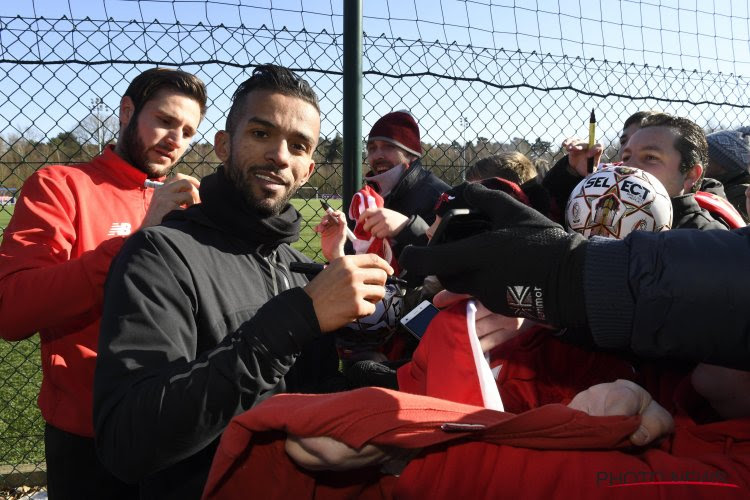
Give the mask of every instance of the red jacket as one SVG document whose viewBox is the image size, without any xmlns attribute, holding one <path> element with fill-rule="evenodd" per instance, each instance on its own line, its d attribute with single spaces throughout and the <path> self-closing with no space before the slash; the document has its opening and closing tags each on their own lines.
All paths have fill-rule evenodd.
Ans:
<svg viewBox="0 0 750 500">
<path fill-rule="evenodd" d="M 372 389 L 322 396 L 278 395 L 234 419 L 223 435 L 204 492 L 204 498 L 234 498 L 250 495 L 265 498 L 633 498 L 683 498 L 746 499 L 750 490 L 750 425 L 747 419 L 699 425 L 688 416 L 696 395 L 670 375 L 644 373 L 642 382 L 657 399 L 668 399 L 675 404 L 663 403 L 675 414 L 676 432 L 657 446 L 621 451 L 640 417 L 593 417 L 558 404 L 543 404 L 567 399 L 591 385 L 633 373 L 632 367 L 611 355 L 592 353 L 561 343 L 542 331 L 512 340 L 494 354 L 502 365 L 498 382 L 506 409 L 522 412 L 517 415 L 478 408 L 482 400 L 468 337 L 465 311 L 460 304 L 443 312 L 431 323 L 411 361 L 397 372 L 401 389 L 443 399 Z M 286 433 L 301 436 L 330 436 L 357 449 L 367 443 L 405 448 L 430 447 L 408 464 L 398 479 L 375 468 L 341 472 L 308 472 L 294 465 L 283 449 Z M 441 426 L 447 423 L 482 424 L 472 431 Z"/>
<path fill-rule="evenodd" d="M 578 393 L 593 385 L 622 378 L 633 380 L 642 386 L 674 416 L 675 432 L 655 445 L 624 453 L 620 451 L 539 451 L 508 447 L 492 447 L 477 443 L 448 447 L 443 454 L 430 454 L 412 462 L 401 477 L 397 493 L 408 498 L 427 498 L 492 496 L 491 492 L 500 491 L 509 498 L 667 498 L 747 498 L 750 493 L 750 418 L 709 422 L 705 418 L 711 411 L 707 403 L 691 387 L 688 366 L 664 362 L 631 364 L 621 357 L 601 352 L 592 352 L 561 342 L 541 328 L 506 342 L 492 351 L 490 365 L 498 370 L 497 383 L 505 409 L 522 417 L 532 409 L 558 403 L 567 403 Z M 414 354 L 413 360 L 398 370 L 400 390 L 441 397 L 462 403 L 483 404 L 469 346 L 464 305 L 460 304 L 443 312 L 433 320 Z M 442 475 L 440 481 L 425 482 L 420 480 L 437 470 L 458 470 L 468 464 L 476 469 L 482 484 L 463 474 Z"/>
<path fill-rule="evenodd" d="M 365 388 L 342 393 L 322 395 L 283 394 L 270 398 L 253 409 L 234 418 L 222 436 L 204 491 L 204 498 L 231 499 L 248 497 L 269 499 L 310 498 L 327 499 L 434 498 L 439 484 L 448 485 L 459 477 L 470 478 L 480 491 L 485 476 L 479 472 L 502 475 L 502 463 L 483 463 L 482 448 L 515 450 L 514 446 L 557 450 L 617 448 L 627 445 L 627 436 L 637 428 L 639 419 L 635 417 L 593 417 L 561 405 L 548 405 L 518 416 L 438 399 L 377 388 Z M 413 460 L 400 478 L 382 473 L 375 467 L 338 473 L 305 471 L 294 464 L 284 450 L 286 433 L 301 436 L 330 436 L 357 449 L 367 443 L 411 449 L 429 447 L 432 452 Z M 473 444 L 479 445 L 480 453 L 451 469 L 443 469 L 439 463 L 448 450 L 465 447 Z M 451 489 L 443 489 L 442 496 L 451 498 Z M 504 496 L 488 492 L 487 497 L 496 498 Z M 402 484 L 406 475 L 411 486 Z M 413 468 L 418 471 L 415 475 L 408 471 Z M 517 494 L 506 498 L 521 498 Z"/>
<path fill-rule="evenodd" d="M 111 262 L 128 235 L 140 227 L 154 190 L 144 188 L 145 174 L 121 159 L 110 147 L 87 164 L 71 166 L 54 165 L 41 169 L 26 180 L 0 248 L 0 336 L 7 340 L 22 340 L 40 331 L 43 375 L 42 386 L 38 401 L 44 419 L 56 427 L 82 436 L 93 436 L 92 415 L 92 388 L 104 282 Z"/>
</svg>

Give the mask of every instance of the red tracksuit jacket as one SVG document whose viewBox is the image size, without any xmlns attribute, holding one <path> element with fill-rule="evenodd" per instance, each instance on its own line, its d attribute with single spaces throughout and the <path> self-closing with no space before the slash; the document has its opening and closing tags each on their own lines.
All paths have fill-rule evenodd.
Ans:
<svg viewBox="0 0 750 500">
<path fill-rule="evenodd" d="M 629 434 L 637 427 L 638 417 L 592 417 L 558 404 L 549 404 L 514 415 L 480 408 L 447 400 L 482 404 L 466 329 L 466 316 L 459 306 L 441 313 L 430 326 L 412 360 L 398 371 L 401 390 L 439 395 L 440 399 L 375 389 L 320 396 L 280 395 L 235 418 L 221 439 L 204 494 L 204 498 L 235 498 L 242 494 L 270 498 L 601 498 L 712 498 L 747 498 L 750 488 L 750 427 L 746 419 L 699 425 L 678 410 L 675 415 L 676 433 L 660 445 L 637 450 L 627 449 Z M 581 388 L 603 381 L 597 377 L 617 377 L 629 370 L 628 365 L 571 347 L 558 343 L 549 337 L 531 335 L 501 354 L 501 392 L 505 406 L 528 406 L 552 399 L 568 399 Z M 368 443 L 408 448 L 430 447 L 411 461 L 398 478 L 380 473 L 376 468 L 339 472 L 308 472 L 294 465 L 283 451 L 286 433 L 302 436 L 330 436 L 356 448 Z M 441 422 L 480 424 L 474 431 L 442 427 Z M 679 389 L 672 392 L 673 399 L 691 405 Z M 539 377 L 544 372 L 568 372 L 566 376 Z M 658 377 L 665 388 L 670 385 L 668 377 Z"/>
<path fill-rule="evenodd" d="M 43 380 L 38 402 L 44 419 L 53 426 L 78 435 L 93 437 L 92 414 L 92 389 L 104 283 L 111 261 L 129 234 L 140 227 L 154 190 L 144 188 L 145 174 L 124 161 L 110 147 L 89 163 L 72 166 L 55 165 L 41 169 L 26 180 L 0 248 L 0 336 L 7 340 L 20 340 L 40 332 Z"/>
</svg>

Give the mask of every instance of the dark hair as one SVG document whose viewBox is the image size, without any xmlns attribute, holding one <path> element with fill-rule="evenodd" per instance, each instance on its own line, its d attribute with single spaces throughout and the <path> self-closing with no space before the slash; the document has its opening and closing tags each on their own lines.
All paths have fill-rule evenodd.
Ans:
<svg viewBox="0 0 750 500">
<path fill-rule="evenodd" d="M 200 103 L 201 119 L 206 113 L 207 93 L 205 85 L 197 76 L 180 70 L 165 68 L 152 68 L 143 72 L 132 80 L 124 95 L 131 98 L 134 104 L 134 116 L 137 116 L 146 103 L 153 98 L 161 89 L 168 89 L 185 95 Z"/>
<path fill-rule="evenodd" d="M 668 127 L 673 129 L 678 133 L 674 143 L 674 148 L 681 154 L 680 172 L 685 173 L 692 169 L 694 165 L 699 164 L 703 167 L 704 173 L 708 163 L 708 146 L 704 131 L 694 122 L 686 118 L 678 117 L 665 113 L 655 113 L 643 119 L 641 124 L 641 128 L 654 127 Z M 696 191 L 701 183 L 703 173 L 693 186 L 693 191 Z"/>
<path fill-rule="evenodd" d="M 504 152 L 481 159 L 471 166 L 466 171 L 466 180 L 473 182 L 489 178 L 497 177 L 505 179 L 520 185 L 537 176 L 537 170 L 529 159 L 520 152 L 515 151 L 513 152 Z"/>
<path fill-rule="evenodd" d="M 246 96 L 253 91 L 266 90 L 274 91 L 289 96 L 299 98 L 313 105 L 319 113 L 320 109 L 317 96 L 307 81 L 303 79 L 287 68 L 271 64 L 256 65 L 251 77 L 240 84 L 232 97 L 232 104 L 226 121 L 226 130 L 231 134 L 234 130 L 240 112 Z"/>
<path fill-rule="evenodd" d="M 643 120 L 647 117 L 659 113 L 658 111 L 645 110 L 647 111 L 639 111 L 629 116 L 625 121 L 622 128 L 623 130 L 627 129 L 630 125 L 636 124 L 640 125 Z"/>
</svg>

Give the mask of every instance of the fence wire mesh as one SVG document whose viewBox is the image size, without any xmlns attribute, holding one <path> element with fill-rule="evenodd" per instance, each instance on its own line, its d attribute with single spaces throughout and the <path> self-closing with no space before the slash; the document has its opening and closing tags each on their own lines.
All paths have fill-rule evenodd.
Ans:
<svg viewBox="0 0 750 500">
<path fill-rule="evenodd" d="M 623 120 L 637 110 L 656 109 L 688 117 L 709 131 L 749 124 L 750 28 L 747 2 L 735 0 L 708 5 L 703 2 L 628 0 L 557 2 L 553 11 L 547 3 L 528 1 L 415 0 L 364 2 L 363 105 L 365 134 L 378 117 L 394 109 L 410 109 L 421 126 L 425 165 L 450 184 L 458 183 L 466 166 L 497 151 L 520 151 L 539 163 L 554 163 L 561 155 L 562 138 L 586 132 L 589 109 L 596 108 L 606 160 L 617 157 L 617 140 Z M 35 0 L 0 6 L 0 239 L 25 178 L 46 164 L 87 162 L 117 137 L 119 99 L 132 77 L 154 65 L 179 68 L 196 74 L 209 86 L 209 110 L 194 143 L 176 169 L 201 177 L 213 171 L 219 163 L 212 146 L 214 131 L 222 129 L 232 93 L 258 63 L 272 62 L 290 67 L 310 81 L 319 96 L 322 114 L 321 139 L 315 155 L 317 170 L 295 202 L 308 222 L 297 247 L 315 258 L 319 253 L 312 227 L 323 212 L 311 198 L 339 196 L 342 189 L 342 0 L 326 2 L 302 0 L 131 0 L 69 1 Z M 0 344 L 0 475 L 43 469 L 43 423 L 34 404 L 40 379 L 37 337 L 27 341 Z"/>
</svg>

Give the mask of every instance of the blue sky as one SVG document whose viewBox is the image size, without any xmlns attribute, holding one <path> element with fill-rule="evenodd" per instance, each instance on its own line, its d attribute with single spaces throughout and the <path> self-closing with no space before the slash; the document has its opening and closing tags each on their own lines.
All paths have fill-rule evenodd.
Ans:
<svg viewBox="0 0 750 500">
<path fill-rule="evenodd" d="M 542 93 L 527 87 L 572 86 L 592 93 L 611 92 L 640 97 L 651 95 L 697 101 L 725 101 L 748 105 L 745 86 L 750 75 L 750 19 L 747 0 L 718 0 L 714 2 L 691 0 L 514 0 L 364 0 L 365 69 L 392 74 L 427 72 L 459 78 L 479 78 L 496 86 L 426 77 L 392 78 L 366 76 L 363 134 L 378 116 L 393 109 L 410 108 L 419 119 L 424 135 L 432 141 L 473 140 L 480 135 L 502 141 L 517 135 L 556 141 L 567 135 L 585 132 L 588 109 L 599 109 L 600 129 L 609 139 L 614 138 L 624 117 L 641 108 L 657 108 L 687 115 L 706 126 L 731 126 L 747 123 L 747 111 L 742 108 L 672 104 L 646 99 L 598 98 L 563 89 Z M 323 134 L 331 135 L 341 127 L 341 79 L 324 71 L 341 71 L 342 0 L 67 0 L 19 0 L 0 4 L 5 30 L 0 30 L 1 58 L 106 59 L 141 59 L 144 52 L 153 60 L 194 62 L 215 59 L 245 64 L 272 60 L 300 68 L 318 68 L 307 75 L 322 98 Z M 1 83 L 9 101 L 0 105 L 0 132 L 34 126 L 46 136 L 71 128 L 88 113 L 89 101 L 96 96 L 115 109 L 128 79 L 150 65 L 124 70 L 105 66 L 59 65 L 34 68 L 3 63 L 0 67 L 10 77 Z M 248 70 L 229 66 L 188 64 L 182 68 L 198 73 L 208 84 L 212 107 L 200 131 L 210 142 L 229 104 L 228 95 Z M 18 15 L 25 17 L 92 19 L 78 26 L 81 33 L 50 33 L 51 21 L 31 23 L 41 34 L 16 31 L 30 23 L 7 19 Z M 148 34 L 129 34 L 128 20 L 151 24 Z M 106 29 L 124 29 L 102 53 L 109 39 Z M 272 39 L 270 35 L 284 26 L 292 33 Z M 468 119 L 466 130 L 459 126 L 461 116 Z M 71 25 L 57 21 L 58 29 L 67 30 Z M 212 31 L 194 26 L 225 26 Z M 178 21 L 184 28 L 163 28 Z M 414 44 L 417 39 L 438 45 Z M 301 30 L 328 35 L 299 34 Z M 111 18 L 115 23 L 98 22 Z"/>
</svg>

